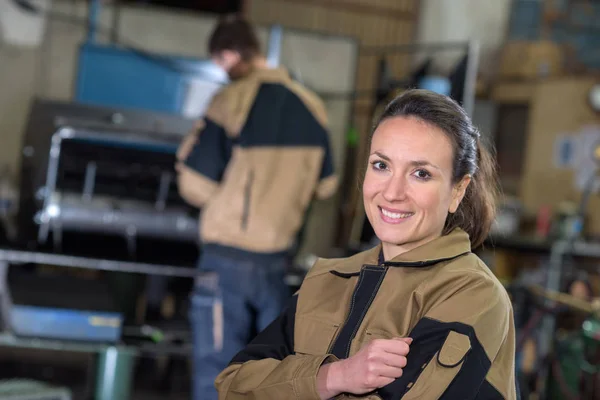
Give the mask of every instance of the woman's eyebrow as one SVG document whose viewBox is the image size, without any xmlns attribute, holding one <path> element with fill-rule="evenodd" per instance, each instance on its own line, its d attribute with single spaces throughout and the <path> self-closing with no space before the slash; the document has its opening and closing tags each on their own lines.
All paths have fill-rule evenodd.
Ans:
<svg viewBox="0 0 600 400">
<path fill-rule="evenodd" d="M 381 158 L 387 161 L 391 161 L 391 159 L 389 157 L 378 151 L 376 151 L 371 154 L 372 155 L 376 155 Z"/>
<path fill-rule="evenodd" d="M 420 167 L 429 166 L 439 170 L 441 170 L 442 169 L 438 166 L 428 161 L 424 160 L 414 160 L 409 163 L 412 167 Z M 371 156 L 375 155 L 382 159 L 386 161 L 391 162 L 391 158 L 382 153 L 378 151 L 374 151 L 376 152 L 371 153 Z"/>
<path fill-rule="evenodd" d="M 440 167 L 428 161 L 424 160 L 415 160 L 410 162 L 411 165 L 416 167 L 429 166 L 430 166 L 436 169 L 440 170 Z"/>
</svg>

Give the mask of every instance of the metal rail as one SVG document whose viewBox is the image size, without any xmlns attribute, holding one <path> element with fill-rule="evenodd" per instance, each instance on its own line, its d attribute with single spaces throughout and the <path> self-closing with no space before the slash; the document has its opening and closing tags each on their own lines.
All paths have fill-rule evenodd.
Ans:
<svg viewBox="0 0 600 400">
<path fill-rule="evenodd" d="M 0 263 L 5 262 L 11 264 L 27 263 L 48 264 L 56 266 L 97 270 L 125 272 L 176 277 L 187 277 L 192 278 L 210 274 L 210 273 L 198 271 L 196 268 L 176 266 L 122 261 L 91 258 L 77 256 L 63 255 L 15 250 L 5 249 L 0 249 Z"/>
</svg>

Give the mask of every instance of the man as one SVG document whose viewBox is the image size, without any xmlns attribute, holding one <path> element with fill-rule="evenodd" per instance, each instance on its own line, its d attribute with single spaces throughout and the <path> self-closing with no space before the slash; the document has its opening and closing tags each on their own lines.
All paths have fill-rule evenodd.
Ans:
<svg viewBox="0 0 600 400">
<path fill-rule="evenodd" d="M 191 317 L 194 339 L 194 399 L 217 399 L 214 379 L 233 357 L 251 338 L 252 332 L 261 331 L 280 314 L 290 294 L 284 280 L 290 250 L 302 225 L 308 205 L 314 197 L 323 199 L 332 195 L 337 188 L 326 126 L 327 120 L 324 106 L 317 96 L 292 80 L 284 69 L 270 69 L 261 53 L 257 36 L 248 22 L 238 18 L 229 18 L 219 23 L 209 40 L 209 51 L 214 61 L 228 72 L 232 82 L 214 97 L 196 132 L 185 139 L 178 152 L 178 181 L 180 194 L 186 201 L 202 210 L 200 224 L 202 251 L 199 269 L 216 272 L 217 282 L 198 281 L 192 296 Z"/>
</svg>

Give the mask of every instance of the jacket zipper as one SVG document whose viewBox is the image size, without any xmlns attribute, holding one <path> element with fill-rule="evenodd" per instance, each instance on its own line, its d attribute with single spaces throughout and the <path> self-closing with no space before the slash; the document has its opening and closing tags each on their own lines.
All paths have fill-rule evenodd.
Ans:
<svg viewBox="0 0 600 400">
<path fill-rule="evenodd" d="M 366 314 L 366 311 L 370 309 L 372 303 L 375 297 L 376 296 L 372 296 L 370 300 L 365 307 L 365 311 L 360 319 L 356 325 L 350 338 L 345 356 L 345 358 L 349 358 L 350 345 L 355 338 L 359 328 L 362 324 L 363 321 Z M 382 268 L 382 276 L 381 276 L 375 291 L 376 295 L 379 290 L 380 286 L 387 272 L 388 267 L 379 265 L 375 266 L 372 266 L 378 268 Z"/>
<path fill-rule="evenodd" d="M 246 230 L 247 228 L 249 216 L 250 208 L 250 200 L 252 184 L 253 184 L 254 174 L 252 170 L 249 173 L 247 182 L 244 191 L 244 200 L 242 216 L 241 225 L 242 230 Z"/>
<path fill-rule="evenodd" d="M 334 340 L 330 344 L 328 348 L 327 352 L 329 355 L 332 351 L 343 329 L 348 323 L 352 313 L 352 309 L 349 309 L 345 320 L 343 324 L 339 327 Z M 383 269 L 384 278 L 387 271 L 386 267 L 383 263 L 379 263 L 379 265 L 364 265 L 364 267 L 378 267 Z M 357 331 L 359 327 L 362 323 L 362 318 L 353 331 L 352 335 L 350 339 L 349 344 L 354 339 Z M 355 291 L 360 286 L 360 282 L 363 277 L 359 275 L 359 279 L 356 286 Z M 368 311 L 373 300 L 372 298 L 366 307 Z"/>
</svg>

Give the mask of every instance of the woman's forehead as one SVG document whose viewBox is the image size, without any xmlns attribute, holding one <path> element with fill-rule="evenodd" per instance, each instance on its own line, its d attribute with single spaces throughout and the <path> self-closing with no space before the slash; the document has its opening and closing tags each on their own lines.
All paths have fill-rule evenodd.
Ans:
<svg viewBox="0 0 600 400">
<path fill-rule="evenodd" d="M 411 154 L 415 156 L 429 156 L 435 158 L 441 157 L 446 158 L 452 156 L 452 146 L 450 141 L 446 134 L 439 128 L 433 125 L 414 118 L 398 117 L 385 120 L 381 123 L 375 131 L 371 143 L 371 153 L 377 152 L 386 154 L 389 158 L 398 157 L 404 157 Z"/>
</svg>

